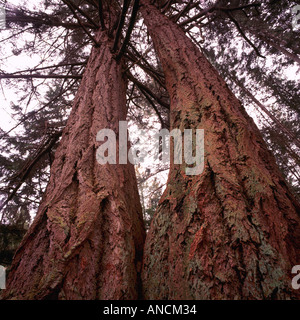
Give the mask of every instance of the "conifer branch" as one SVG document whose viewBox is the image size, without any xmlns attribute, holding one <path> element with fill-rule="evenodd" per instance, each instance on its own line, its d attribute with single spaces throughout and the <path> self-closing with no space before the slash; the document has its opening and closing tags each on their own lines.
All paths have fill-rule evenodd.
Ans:
<svg viewBox="0 0 300 320">
<path fill-rule="evenodd" d="M 122 30 L 124 25 L 127 12 L 129 8 L 130 2 L 130 0 L 124 0 L 124 1 L 121 14 L 120 17 L 117 30 L 116 33 L 112 50 L 112 52 L 116 52 L 118 47 L 119 42 L 121 35 Z"/>
<path fill-rule="evenodd" d="M 88 14 L 87 14 L 78 6 L 73 2 L 71 1 L 67 1 L 72 7 L 78 11 L 81 15 L 87 19 L 87 21 L 89 21 L 91 25 L 93 25 L 97 30 L 99 27 Z"/>
<path fill-rule="evenodd" d="M 0 206 L 0 211 L 7 205 L 9 201 L 11 201 L 28 176 L 35 165 L 49 150 L 51 150 L 61 136 L 62 135 L 62 131 L 58 131 L 53 134 L 47 139 L 43 139 L 35 154 L 34 154 L 32 159 L 27 161 L 23 167 L 17 175 L 19 177 L 20 177 L 19 181 L 8 196 L 4 203 Z M 3 214 L 2 217 L 3 219 Z"/>
<path fill-rule="evenodd" d="M 55 65 L 53 65 L 42 67 L 38 67 L 30 69 L 17 71 L 9 74 L 12 75 L 13 75 L 21 73 L 30 72 L 34 72 L 42 70 L 51 69 L 55 68 L 56 69 L 61 67 L 70 66 L 82 66 L 86 64 L 86 62 L 77 62 L 79 63 L 73 62 L 75 63 L 63 63 Z M 1 73 L 0 75 L 1 77 Z"/>
<path fill-rule="evenodd" d="M 241 35 L 246 41 L 255 51 L 258 57 L 264 58 L 266 57 L 262 56 L 258 49 L 246 35 L 241 28 L 239 24 L 235 18 L 229 13 L 231 12 L 226 12 L 226 13 L 229 18 L 235 25 L 237 29 Z"/>
<path fill-rule="evenodd" d="M 154 110 L 158 117 L 162 126 L 162 128 L 166 128 L 167 127 L 161 115 L 161 113 L 157 108 L 155 104 L 146 92 L 141 88 L 139 88 L 140 92 L 143 94 Z"/>
<path fill-rule="evenodd" d="M 47 103 L 37 110 L 36 110 L 25 115 L 24 116 L 16 125 L 9 130 L 3 133 L 0 137 L 0 139 L 4 138 L 6 136 L 11 132 L 14 130 L 27 120 L 34 116 L 35 115 L 39 112 L 43 110 L 48 107 L 48 106 L 54 102 L 61 96 L 71 89 L 76 82 L 76 80 L 75 80 L 70 84 L 63 90 L 62 91 L 63 87 L 62 86 L 60 91 L 54 98 L 47 102 Z"/>
<path fill-rule="evenodd" d="M 82 75 L 67 75 L 49 74 L 48 75 L 38 74 L 0 74 L 0 79 L 27 79 L 38 78 L 43 79 L 47 78 L 52 79 L 50 78 L 57 79 L 81 79 L 82 77 Z"/>
<path fill-rule="evenodd" d="M 82 28 L 85 33 L 87 34 L 90 39 L 94 44 L 97 47 L 99 47 L 99 43 L 98 42 L 92 35 L 85 26 L 83 22 L 82 22 L 80 18 L 77 14 L 71 3 L 67 0 L 62 0 L 69 8 L 73 14 L 74 16 L 77 20 L 79 24 Z"/>
<path fill-rule="evenodd" d="M 139 4 L 139 0 L 135 0 L 134 3 L 130 20 L 127 32 L 122 45 L 120 49 L 116 58 L 118 60 L 121 58 L 125 51 L 128 43 L 129 43 L 130 37 L 135 24 L 136 18 L 138 12 Z"/>
<path fill-rule="evenodd" d="M 185 20 L 179 24 L 182 27 L 190 23 L 195 21 L 204 16 L 215 11 L 219 11 L 228 12 L 240 10 L 247 8 L 254 7 L 256 8 L 262 4 L 259 3 L 252 3 L 254 4 L 250 4 L 236 7 L 219 7 L 216 5 L 214 5 L 199 12 L 199 13 L 192 17 Z"/>
<path fill-rule="evenodd" d="M 134 83 L 139 89 L 143 90 L 148 93 L 151 97 L 163 107 L 168 110 L 169 110 L 170 107 L 168 103 L 165 102 L 160 98 L 150 89 L 145 85 L 137 79 L 136 79 L 128 70 L 126 74 L 128 78 L 128 79 Z"/>
<path fill-rule="evenodd" d="M 103 30 L 105 30 L 105 24 L 103 14 L 103 5 L 102 0 L 98 0 L 98 7 L 99 17 L 102 31 Z"/>
<path fill-rule="evenodd" d="M 82 28 L 82 25 L 86 27 L 86 28 L 95 29 L 95 28 L 96 27 L 89 23 L 84 23 L 83 21 L 81 25 L 77 23 L 69 22 L 63 22 L 58 19 L 59 18 L 49 16 L 45 14 L 41 14 L 37 15 L 36 13 L 32 13 L 30 16 L 28 13 L 23 12 L 19 10 L 7 10 L 6 21 L 7 26 L 11 23 L 12 23 L 23 26 L 25 24 L 31 24 L 35 27 L 40 27 L 38 26 L 45 25 L 51 27 L 63 27 L 67 29 L 71 29 Z"/>
</svg>

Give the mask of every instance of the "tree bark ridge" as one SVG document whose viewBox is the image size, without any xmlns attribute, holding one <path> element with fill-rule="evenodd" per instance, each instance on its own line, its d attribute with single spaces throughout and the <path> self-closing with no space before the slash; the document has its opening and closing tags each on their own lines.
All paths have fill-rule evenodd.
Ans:
<svg viewBox="0 0 300 320">
<path fill-rule="evenodd" d="M 51 168 L 51 177 L 37 215 L 15 256 L 3 299 L 137 299 L 139 295 L 139 278 L 145 234 L 134 168 L 132 164 L 122 165 L 101 165 L 96 162 L 96 151 L 99 144 L 96 140 L 97 132 L 102 129 L 111 129 L 116 132 L 118 141 L 119 120 L 126 120 L 126 83 L 122 75 L 123 61 L 117 63 L 111 52 L 112 42 L 107 36 L 105 32 L 99 31 L 97 39 L 102 45 L 98 48 L 93 48 L 69 118 Z"/>
<path fill-rule="evenodd" d="M 186 164 L 178 165 L 171 164 L 167 187 L 161 199 L 146 239 L 142 276 L 145 299 L 280 299 L 299 298 L 298 294 L 291 286 L 291 269 L 298 261 L 300 252 L 299 205 L 289 190 L 278 169 L 274 158 L 268 150 L 257 127 L 214 68 L 179 27 L 162 14 L 147 1 L 143 0 L 141 10 L 145 23 L 152 38 L 165 74 L 167 88 L 171 101 L 170 112 L 171 128 L 188 129 L 205 129 L 205 169 L 201 175 L 189 176 L 185 174 Z"/>
</svg>

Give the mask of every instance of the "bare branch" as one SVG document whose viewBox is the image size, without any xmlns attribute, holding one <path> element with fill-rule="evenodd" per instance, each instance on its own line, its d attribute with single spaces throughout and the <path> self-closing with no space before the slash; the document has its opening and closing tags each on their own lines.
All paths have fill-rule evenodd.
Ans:
<svg viewBox="0 0 300 320">
<path fill-rule="evenodd" d="M 154 93 L 146 86 L 141 82 L 134 77 L 128 70 L 127 73 L 126 73 L 129 80 L 133 82 L 139 88 L 143 90 L 148 93 L 151 97 L 163 107 L 169 110 L 170 107 L 168 103 L 165 102 Z"/>
<path fill-rule="evenodd" d="M 194 4 L 192 5 L 193 0 L 190 0 L 186 6 L 177 14 L 173 17 L 174 21 L 175 22 L 176 22 L 186 13 L 191 9 L 197 6 L 198 6 L 198 4 Z"/>
<path fill-rule="evenodd" d="M 169 0 L 163 5 L 162 9 L 162 13 L 166 13 L 170 8 L 172 4 L 173 0 Z"/>
<path fill-rule="evenodd" d="M 98 4 L 99 16 L 101 27 L 102 30 L 105 30 L 105 24 L 103 14 L 103 7 L 102 0 L 98 0 Z"/>
<path fill-rule="evenodd" d="M 48 66 L 42 67 L 37 67 L 32 69 L 22 70 L 11 73 L 9 74 L 12 75 L 20 73 L 29 72 L 33 72 L 48 69 L 56 68 L 56 69 L 60 67 L 69 66 L 81 66 L 86 64 L 86 62 L 79 62 L 77 63 L 63 63 L 55 65 Z"/>
<path fill-rule="evenodd" d="M 116 52 L 118 45 L 122 30 L 124 25 L 127 12 L 130 4 L 130 0 L 124 0 L 124 1 L 121 14 L 119 21 L 118 27 L 116 33 L 112 50 L 112 52 Z"/>
<path fill-rule="evenodd" d="M 138 12 L 139 4 L 139 0 L 135 0 L 134 3 L 130 20 L 127 32 L 125 38 L 121 47 L 117 55 L 116 59 L 118 60 L 121 58 L 125 51 L 128 43 L 130 39 L 131 34 L 135 24 L 136 18 Z"/>
<path fill-rule="evenodd" d="M 202 10 L 201 12 L 192 17 L 185 20 L 179 24 L 182 27 L 190 23 L 195 21 L 200 18 L 216 10 L 216 6 L 212 6 L 212 7 Z"/>
<path fill-rule="evenodd" d="M 134 63 L 128 67 L 124 72 L 125 73 L 129 70 L 130 70 L 132 66 L 137 65 L 144 71 L 161 86 L 165 89 L 166 89 L 164 79 L 159 73 L 150 66 L 147 66 L 140 62 L 141 58 L 137 59 L 135 58 L 133 54 L 132 57 L 130 52 L 128 56 L 127 53 L 125 56 Z"/>
<path fill-rule="evenodd" d="M 159 119 L 162 126 L 162 128 L 164 128 L 168 127 L 165 123 L 161 115 L 161 114 L 157 108 L 155 104 L 149 96 L 143 89 L 139 88 L 140 92 L 145 96 L 147 100 L 150 104 L 156 113 Z"/>
<path fill-rule="evenodd" d="M 127 53 L 131 56 L 130 59 L 138 64 L 138 61 L 143 61 L 144 65 L 143 64 L 143 69 L 146 68 L 151 71 L 155 74 L 160 78 L 164 79 L 164 74 L 159 72 L 156 70 L 154 70 L 154 69 L 144 56 L 140 53 L 139 53 L 135 47 L 129 43 L 130 49 L 134 52 L 132 53 L 128 50 L 127 49 Z M 137 56 L 138 60 L 136 58 Z M 145 53 L 144 54 L 145 56 Z"/>
<path fill-rule="evenodd" d="M 4 42 L 23 33 L 29 30 L 33 29 L 33 27 L 29 27 L 25 29 L 21 29 L 23 30 L 19 32 L 13 34 L 8 37 L 1 40 L 0 39 L 0 43 Z"/>
<path fill-rule="evenodd" d="M 91 20 L 91 17 L 85 13 L 82 9 L 73 2 L 69 1 L 71 2 L 68 1 L 73 8 L 75 9 L 90 22 L 95 28 L 99 28 L 99 27 L 93 20 L 92 18 Z"/>
<path fill-rule="evenodd" d="M 135 59 L 134 55 L 130 52 L 129 53 L 130 56 L 126 55 L 128 59 L 132 61 L 132 64 L 128 66 L 126 70 L 123 72 L 125 72 L 130 69 L 135 65 L 139 63 L 142 59 L 143 58 L 148 54 L 151 49 L 152 51 L 152 46 L 150 46 L 145 50 L 146 51 L 137 58 L 139 59 Z"/>
<path fill-rule="evenodd" d="M 0 74 L 0 79 L 27 79 L 38 78 L 42 79 L 46 78 L 61 79 L 81 79 L 82 77 L 82 75 L 64 75 L 50 74 L 46 75 L 38 74 L 25 74 L 21 75 L 13 74 Z"/>
</svg>

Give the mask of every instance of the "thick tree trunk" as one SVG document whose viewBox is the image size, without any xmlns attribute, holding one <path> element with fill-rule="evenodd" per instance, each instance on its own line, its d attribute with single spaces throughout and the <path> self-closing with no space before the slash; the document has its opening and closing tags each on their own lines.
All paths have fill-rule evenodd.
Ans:
<svg viewBox="0 0 300 320">
<path fill-rule="evenodd" d="M 93 49 L 60 144 L 57 150 L 51 170 L 51 177 L 36 218 L 22 242 L 14 258 L 7 286 L 3 298 L 9 299 L 137 299 L 140 284 L 138 279 L 141 266 L 143 244 L 145 235 L 134 169 L 133 165 L 99 165 L 96 160 L 96 151 L 99 144 L 96 140 L 96 135 L 99 130 L 105 128 L 115 130 L 118 139 L 119 121 L 126 119 L 126 83 L 122 77 L 122 63 L 117 63 L 110 50 L 113 45 L 104 32 L 99 32 L 98 37 L 100 48 Z"/>
<path fill-rule="evenodd" d="M 171 128 L 188 129 L 200 128 L 205 130 L 205 168 L 203 174 L 192 176 L 185 175 L 185 164 L 179 165 L 172 164 L 166 188 L 154 217 L 146 240 L 142 275 L 144 296 L 147 299 L 285 299 L 297 297 L 297 291 L 291 288 L 292 266 L 299 264 L 300 248 L 299 206 L 293 197 L 282 177 L 256 126 L 216 71 L 193 43 L 189 40 L 181 29 L 144 0 L 141 10 L 165 73 L 167 87 L 171 100 Z"/>
</svg>

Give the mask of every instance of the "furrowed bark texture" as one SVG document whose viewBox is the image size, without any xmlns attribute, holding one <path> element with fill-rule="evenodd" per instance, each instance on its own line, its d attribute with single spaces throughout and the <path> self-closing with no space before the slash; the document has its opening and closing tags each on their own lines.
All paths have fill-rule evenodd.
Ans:
<svg viewBox="0 0 300 320">
<path fill-rule="evenodd" d="M 300 247 L 299 206 L 284 181 L 256 126 L 220 76 L 194 44 L 187 38 L 183 31 L 144 0 L 141 11 L 164 70 L 167 87 L 171 100 L 171 128 L 190 129 L 200 128 L 205 130 L 205 167 L 202 174 L 194 176 L 185 176 L 185 165 L 171 165 L 167 186 L 152 222 L 145 244 L 142 277 L 144 295 L 146 299 L 280 299 L 299 298 L 297 291 L 292 289 L 291 282 L 292 277 L 291 270 L 293 266 L 300 263 Z"/>
<path fill-rule="evenodd" d="M 133 165 L 99 165 L 96 160 L 96 151 L 101 142 L 96 142 L 96 135 L 99 130 L 105 128 L 114 130 L 118 134 L 120 120 L 126 120 L 126 83 L 122 77 L 122 63 L 117 63 L 110 52 L 112 44 L 103 31 L 98 34 L 100 48 L 93 49 L 60 144 L 57 150 L 51 172 L 51 177 L 36 218 L 22 242 L 15 256 L 3 298 L 8 299 L 138 299 L 139 277 L 141 267 L 143 243 L 145 235 L 135 174 Z"/>
</svg>

